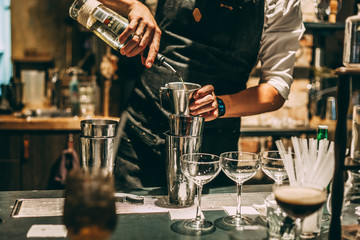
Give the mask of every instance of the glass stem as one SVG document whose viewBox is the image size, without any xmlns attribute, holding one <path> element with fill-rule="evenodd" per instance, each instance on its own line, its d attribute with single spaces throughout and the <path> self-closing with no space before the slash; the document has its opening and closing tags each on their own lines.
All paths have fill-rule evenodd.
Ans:
<svg viewBox="0 0 360 240">
<path fill-rule="evenodd" d="M 236 217 L 237 219 L 241 219 L 241 196 L 242 188 L 242 184 L 237 183 L 237 202 Z"/>
<path fill-rule="evenodd" d="M 296 221 L 295 236 L 295 240 L 300 240 L 301 238 L 301 233 L 303 228 L 303 224 L 304 220 L 302 219 L 301 218 L 300 223 L 297 221 Z"/>
<path fill-rule="evenodd" d="M 202 220 L 201 209 L 201 198 L 202 186 L 198 185 L 197 186 L 197 208 L 195 220 L 198 221 L 198 222 Z"/>
</svg>

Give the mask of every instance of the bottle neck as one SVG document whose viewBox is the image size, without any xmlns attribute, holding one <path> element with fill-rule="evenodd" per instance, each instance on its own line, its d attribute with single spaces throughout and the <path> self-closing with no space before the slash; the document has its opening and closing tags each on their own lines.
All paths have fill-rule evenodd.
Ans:
<svg viewBox="0 0 360 240">
<path fill-rule="evenodd" d="M 155 59 L 155 62 L 154 63 L 159 66 L 163 65 L 163 64 L 165 61 L 165 57 L 162 55 L 158 53 Z"/>
</svg>

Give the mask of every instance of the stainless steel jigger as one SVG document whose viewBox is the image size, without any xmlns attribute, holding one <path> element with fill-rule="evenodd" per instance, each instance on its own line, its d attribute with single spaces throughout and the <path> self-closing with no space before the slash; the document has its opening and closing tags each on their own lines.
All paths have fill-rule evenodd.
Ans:
<svg viewBox="0 0 360 240">
<path fill-rule="evenodd" d="M 164 108 L 169 110 L 172 114 L 189 115 L 190 111 L 189 108 L 189 104 L 193 94 L 197 89 L 201 88 L 201 85 L 187 82 L 171 82 L 165 84 L 165 87 L 161 87 L 160 92 L 160 100 L 161 104 Z"/>
<path fill-rule="evenodd" d="M 91 170 L 95 168 L 101 168 L 108 172 L 112 174 L 114 167 L 114 151 L 116 151 L 115 146 L 116 133 L 118 122 L 113 120 L 95 119 L 90 119 L 86 120 L 81 120 L 81 134 L 80 138 L 81 146 L 81 167 L 87 170 Z"/>
<path fill-rule="evenodd" d="M 166 133 L 166 157 L 167 175 L 168 197 L 168 203 L 174 206 L 183 207 L 191 206 L 194 202 L 196 189 L 196 185 L 188 179 L 185 176 L 181 171 L 180 158 L 181 155 L 189 153 L 195 153 L 200 152 L 202 138 L 204 118 L 199 116 L 179 115 L 174 114 L 170 116 L 170 131 Z"/>
</svg>

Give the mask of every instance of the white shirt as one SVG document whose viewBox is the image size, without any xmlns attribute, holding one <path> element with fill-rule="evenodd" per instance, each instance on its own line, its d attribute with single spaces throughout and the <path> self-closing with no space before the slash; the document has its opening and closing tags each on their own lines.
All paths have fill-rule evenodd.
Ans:
<svg viewBox="0 0 360 240">
<path fill-rule="evenodd" d="M 301 0 L 265 0 L 265 13 L 263 33 L 260 45 L 259 58 L 261 65 L 261 71 L 260 82 L 262 83 L 267 82 L 277 89 L 280 94 L 284 99 L 288 99 L 288 97 L 293 79 L 292 75 L 295 61 L 295 52 L 300 48 L 299 41 L 305 30 L 302 18 L 301 6 L 300 5 Z"/>
</svg>

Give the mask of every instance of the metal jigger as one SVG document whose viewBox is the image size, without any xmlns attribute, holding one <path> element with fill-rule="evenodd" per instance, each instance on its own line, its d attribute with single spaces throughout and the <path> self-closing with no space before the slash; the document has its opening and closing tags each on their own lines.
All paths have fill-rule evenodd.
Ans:
<svg viewBox="0 0 360 240">
<path fill-rule="evenodd" d="M 160 92 L 160 100 L 161 104 L 165 109 L 169 109 L 171 113 L 176 114 L 185 115 L 189 115 L 189 105 L 191 98 L 192 100 L 192 95 L 195 91 L 201 87 L 199 84 L 190 83 L 186 82 L 170 82 L 165 85 L 165 87 L 161 87 Z"/>
</svg>

